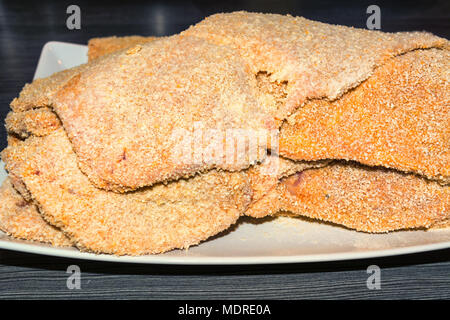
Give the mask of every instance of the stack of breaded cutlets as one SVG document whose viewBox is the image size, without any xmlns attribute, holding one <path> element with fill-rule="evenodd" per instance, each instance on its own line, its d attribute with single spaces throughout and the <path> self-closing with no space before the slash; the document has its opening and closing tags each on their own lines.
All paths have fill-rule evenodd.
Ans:
<svg viewBox="0 0 450 320">
<path fill-rule="evenodd" d="M 163 38 L 128 37 L 96 38 L 89 42 L 89 63 L 28 83 L 11 105 L 11 112 L 7 115 L 8 147 L 1 153 L 8 175 L 0 190 L 0 229 L 17 238 L 51 243 L 56 246 L 75 246 L 84 251 L 122 255 L 154 254 L 194 245 L 230 227 L 243 215 L 259 218 L 284 212 L 330 222 L 360 231 L 377 233 L 397 230 L 446 226 L 450 216 L 450 60 L 449 41 L 425 32 L 386 33 L 320 23 L 300 17 L 242 12 L 213 15 L 177 35 Z"/>
</svg>

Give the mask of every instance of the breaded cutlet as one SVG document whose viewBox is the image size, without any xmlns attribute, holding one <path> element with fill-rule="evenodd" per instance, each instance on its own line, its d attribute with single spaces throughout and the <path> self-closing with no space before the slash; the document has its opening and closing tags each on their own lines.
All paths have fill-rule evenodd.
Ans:
<svg viewBox="0 0 450 320">
<path fill-rule="evenodd" d="M 243 172 L 247 178 L 242 181 L 242 188 L 248 186 L 251 197 L 251 201 L 245 212 L 246 215 L 257 216 L 267 215 L 265 203 L 269 201 L 271 191 L 279 182 L 281 178 L 311 167 L 317 167 L 326 165 L 327 161 L 304 162 L 285 159 L 274 156 L 269 156 L 261 165 L 255 166 Z M 23 139 L 29 139 L 35 135 L 34 139 L 52 134 L 52 132 L 59 131 L 64 132 L 60 124 L 58 124 L 47 127 L 47 119 L 53 119 L 59 121 L 54 113 L 49 108 L 42 108 L 15 113 L 13 112 L 7 117 L 18 121 L 9 121 L 8 131 L 18 137 L 20 132 L 22 139 L 14 138 L 15 142 L 9 144 L 9 149 L 14 150 L 14 146 L 20 145 L 30 153 L 35 152 L 29 147 L 23 147 L 26 143 Z M 16 186 L 27 199 L 31 200 L 33 196 L 30 192 L 20 175 L 19 177 L 16 170 L 10 170 L 10 176 Z M 191 183 L 189 178 L 183 186 L 187 194 L 191 188 L 196 188 L 196 183 Z M 43 218 L 40 224 L 36 224 L 36 229 L 47 224 Z M 8 157 L 12 159 L 12 165 L 7 167 L 8 168 L 16 166 L 16 161 L 14 157 Z M 221 174 L 231 176 L 236 173 L 224 172 Z M 38 110 L 40 111 L 39 116 L 33 117 Z M 47 142 L 43 142 L 42 148 L 46 147 Z M 179 182 L 171 182 L 168 184 L 179 184 Z M 129 194 L 124 192 L 123 197 Z M 46 141 L 53 138 L 49 137 Z M 28 240 L 34 240 L 32 237 Z M 27 228 L 26 224 L 23 228 Z"/>
<path fill-rule="evenodd" d="M 137 255 L 163 252 L 176 248 L 187 248 L 224 230 L 234 223 L 245 210 L 251 199 L 251 191 L 245 172 L 226 173 L 213 170 L 207 173 L 195 176 L 188 180 L 181 179 L 168 185 L 161 184 L 124 194 L 99 189 L 93 186 L 77 166 L 76 157 L 72 150 L 70 142 L 61 128 L 44 137 L 31 137 L 13 146 L 9 146 L 1 153 L 8 172 L 16 177 L 26 188 L 33 198 L 45 220 L 62 230 L 81 250 L 102 253 Z"/>
<path fill-rule="evenodd" d="M 325 100 L 312 100 L 300 109 L 284 123 L 280 131 L 280 154 L 291 159 L 307 160 L 334 159 L 354 160 L 367 165 L 388 167 L 407 172 L 414 172 L 445 184 L 450 182 L 450 50 L 430 49 L 413 51 L 389 60 L 375 70 L 373 75 L 360 85 L 333 102 Z"/>
<path fill-rule="evenodd" d="M 55 246 L 72 246 L 71 242 L 60 230 L 47 223 L 40 215 L 36 206 L 30 201 L 25 201 L 23 197 L 14 189 L 9 178 L 7 178 L 0 188 L 0 230 L 16 238 L 40 242 L 49 243 Z"/>
<path fill-rule="evenodd" d="M 450 218 L 450 186 L 443 186 L 436 182 L 421 178 L 413 174 L 406 174 L 383 168 L 371 168 L 352 163 L 337 163 L 323 168 L 306 170 L 301 173 L 289 177 L 282 182 L 278 190 L 280 197 L 279 209 L 299 215 L 335 223 L 360 231 L 375 233 L 414 228 L 428 228 L 434 225 L 439 225 Z"/>
<path fill-rule="evenodd" d="M 200 121 L 207 129 L 213 128 L 225 133 L 229 129 L 245 129 L 257 133 L 276 130 L 285 118 L 309 99 L 318 98 L 335 99 L 368 78 L 375 68 L 394 56 L 419 48 L 444 47 L 448 44 L 447 40 L 425 33 L 385 33 L 324 24 L 297 17 L 239 12 L 211 16 L 180 34 L 140 45 L 95 59 L 70 78 L 63 77 L 64 84 L 47 89 L 43 83 L 38 83 L 39 90 L 44 90 L 46 101 L 58 114 L 77 154 L 80 168 L 98 187 L 118 191 L 125 191 L 163 181 L 174 180 L 214 168 L 240 170 L 261 159 L 260 152 L 249 155 L 237 154 L 236 162 L 230 163 L 221 158 L 204 160 L 191 164 L 181 163 L 171 156 L 178 145 L 171 137 L 179 129 L 191 130 Z M 40 95 L 36 95 L 36 103 L 32 103 L 35 90 L 32 83 L 12 104 L 14 112 L 42 104 Z M 266 137 L 261 133 L 257 148 L 265 150 Z"/>
<path fill-rule="evenodd" d="M 374 169 L 362 166 L 358 167 L 353 164 L 335 165 L 325 168 L 308 170 L 303 173 L 297 172 L 313 167 L 325 166 L 327 162 L 302 163 L 273 156 L 266 159 L 267 162 L 242 172 L 248 175 L 246 179 L 241 180 L 235 187 L 248 188 L 247 193 L 251 198 L 243 214 L 255 217 L 262 217 L 285 210 L 315 218 L 322 219 L 367 232 L 383 232 L 401 229 L 427 227 L 440 224 L 448 218 L 445 213 L 449 207 L 441 207 L 449 201 L 448 187 L 445 189 L 434 182 L 429 182 L 417 176 L 404 174 L 384 169 Z M 318 205 L 314 199 L 320 199 L 323 188 L 343 191 L 339 193 L 333 192 L 333 198 L 325 204 L 331 203 L 329 211 L 321 211 L 324 203 Z M 54 162 L 54 156 L 49 156 L 48 140 L 60 145 L 63 139 L 56 139 L 51 136 L 40 145 L 37 139 L 33 145 L 38 145 L 50 165 Z M 178 201 L 186 201 L 186 195 L 196 188 L 198 184 L 189 179 L 184 181 L 181 194 L 177 195 Z M 312 188 L 317 193 L 305 192 L 300 182 L 309 184 L 309 180 L 303 180 L 303 175 L 309 176 L 314 173 Z M 12 167 L 16 166 L 21 153 L 13 151 L 12 156 L 8 155 L 4 159 L 14 158 Z M 55 200 L 48 210 L 54 210 L 59 207 L 58 201 L 73 203 L 73 200 Z M 27 188 L 25 181 L 16 169 L 9 170 Z M 64 171 L 64 175 L 73 175 L 64 170 L 65 162 L 58 168 L 51 168 L 57 172 Z M 25 153 L 33 155 L 37 150 L 26 145 Z M 127 197 L 133 198 L 133 193 L 126 193 L 121 195 L 123 199 Z M 338 172 L 337 178 L 330 179 L 330 173 Z M 165 206 L 164 201 L 155 200 L 158 206 Z M 28 164 L 30 159 L 24 158 L 22 166 Z M 130 232 L 125 225 L 120 232 Z M 442 194 L 436 198 L 437 190 L 443 190 Z M 386 189 L 397 192 L 386 195 Z M 130 254 L 125 247 L 121 254 Z M 284 177 L 288 177 L 281 184 L 278 180 Z M 69 213 L 55 213 L 64 217 Z M 278 170 L 276 175 L 271 174 L 271 170 Z M 109 194 L 118 195 L 112 192 L 100 191 Z M 98 252 L 103 252 L 104 248 L 97 248 Z M 85 187 L 91 183 L 84 180 Z M 78 244 L 87 251 L 91 249 Z M 227 176 L 236 173 L 222 173 Z M 168 185 L 175 185 L 180 182 L 173 182 Z M 65 134 L 60 128 L 60 136 Z M 184 219 L 192 219 L 187 214 Z M 68 181 L 65 185 L 74 185 Z M 56 181 L 60 188 L 63 185 Z M 132 254 L 140 254 L 133 250 Z M 37 176 L 35 171 L 31 176 Z M 53 176 L 48 179 L 53 182 Z M 91 194 L 91 190 L 84 193 Z M 207 197 L 214 197 L 211 193 Z M 389 187 L 380 187 L 385 184 Z M 374 225 L 373 221 L 379 223 Z"/>
<path fill-rule="evenodd" d="M 181 203 L 197 202 L 197 192 L 207 194 L 198 184 L 196 179 L 205 179 L 216 188 L 225 188 L 232 176 L 240 176 L 231 184 L 233 190 L 241 190 L 236 197 L 247 199 L 241 200 L 240 213 L 236 214 L 236 210 L 221 209 L 222 219 L 229 222 L 219 225 L 213 221 L 206 221 L 202 210 L 200 217 L 202 227 L 201 236 L 196 240 L 189 236 L 184 246 L 180 242 L 181 237 L 173 236 L 164 246 L 159 242 L 164 236 L 161 232 L 148 244 L 139 242 L 138 238 L 130 234 L 133 224 L 127 222 L 120 228 L 121 219 L 116 223 L 110 223 L 110 217 L 119 217 L 117 205 L 121 201 L 111 201 L 112 207 L 106 207 L 100 218 L 93 217 L 93 212 L 82 198 L 88 195 L 76 191 L 69 186 L 75 181 L 75 185 L 84 190 L 104 192 L 112 197 L 123 196 L 121 202 L 130 203 L 135 213 L 136 194 L 161 187 L 157 182 L 153 188 L 146 188 L 120 195 L 94 188 L 76 165 L 76 159 L 80 160 L 80 154 L 75 147 L 77 157 L 73 154 L 72 147 L 63 130 L 57 125 L 46 126 L 44 119 L 54 124 L 50 109 L 28 109 L 48 105 L 58 113 L 57 105 L 64 109 L 63 103 L 70 103 L 70 96 L 84 91 L 83 85 L 88 84 L 96 74 L 95 70 L 101 73 L 103 68 L 118 67 L 117 63 L 127 61 L 125 56 L 133 56 L 146 49 L 148 45 L 136 45 L 126 50 L 100 59 L 91 65 L 82 66 L 71 75 L 57 75 L 54 79 L 38 81 L 36 86 L 30 85 L 26 87 L 20 97 L 12 103 L 15 112 L 10 114 L 9 130 L 22 138 L 28 138 L 25 142 L 19 141 L 17 137 L 11 138 L 11 146 L 5 154 L 14 183 L 26 196 L 38 196 L 37 204 L 43 202 L 48 206 L 42 213 L 51 223 L 61 227 L 84 250 L 122 254 L 137 254 L 161 252 L 178 247 L 186 247 L 222 230 L 235 221 L 240 214 L 246 214 L 258 217 L 288 208 L 298 214 L 307 215 L 304 208 L 312 208 L 309 216 L 338 223 L 367 232 L 380 232 L 408 228 L 427 227 L 440 224 L 448 218 L 440 209 L 448 210 L 448 187 L 442 187 L 421 177 L 383 169 L 374 169 L 362 166 L 345 164 L 337 164 L 324 168 L 308 170 L 285 179 L 282 183 L 278 183 L 279 179 L 313 166 L 323 166 L 328 162 L 297 162 L 282 158 L 280 170 L 275 176 L 261 176 L 260 171 L 264 165 L 252 167 L 248 170 L 236 173 L 210 171 L 204 173 L 205 168 L 196 168 L 191 172 L 179 176 L 191 176 L 198 171 L 204 172 L 189 179 L 168 183 L 165 187 L 180 190 L 176 201 L 179 206 L 171 203 L 169 211 L 180 217 L 179 221 L 193 217 L 184 210 L 190 206 Z M 357 54 L 351 49 L 346 53 L 350 63 L 343 65 L 326 65 L 328 61 L 319 63 L 306 73 L 312 80 L 320 74 L 330 77 L 333 71 L 338 83 L 320 83 L 313 92 L 298 86 L 300 80 L 296 77 L 283 80 L 276 77 L 289 69 L 298 73 L 305 65 L 289 58 L 300 57 L 304 54 L 303 49 L 286 47 L 285 39 L 262 39 L 253 35 L 242 35 L 240 30 L 234 30 L 225 36 L 211 26 L 209 20 L 182 35 L 177 41 L 185 40 L 192 45 L 192 37 L 203 38 L 217 45 L 225 44 L 240 53 L 244 67 L 244 74 L 253 74 L 256 80 L 252 85 L 256 92 L 249 95 L 254 97 L 264 105 L 262 114 L 271 116 L 275 123 L 281 123 L 285 116 L 291 112 L 289 108 L 294 106 L 293 100 L 297 99 L 301 102 L 303 93 L 316 95 L 324 101 L 347 96 L 342 94 L 362 81 L 361 85 L 347 94 L 352 93 L 371 79 L 370 73 L 383 68 L 383 64 L 392 63 L 404 76 L 403 70 L 393 62 L 413 53 L 404 53 L 419 48 L 446 47 L 446 40 L 422 33 L 384 34 L 378 39 L 386 47 L 375 48 L 373 53 L 363 51 L 360 57 L 351 56 Z M 330 207 L 335 209 L 335 216 L 331 217 L 326 212 L 322 214 L 314 206 L 322 204 L 314 202 L 309 203 L 302 198 L 303 192 L 297 193 L 297 189 L 308 190 L 303 184 L 303 173 L 317 186 L 346 191 L 331 202 Z M 244 16 L 251 24 L 264 33 L 273 22 L 279 19 L 284 23 L 280 29 L 290 30 L 289 23 L 300 24 L 301 30 L 309 32 L 309 21 L 303 18 L 285 19 L 275 15 L 261 18 L 256 14 L 236 13 L 231 16 L 211 17 L 226 25 L 240 14 Z M 90 172 L 94 167 L 87 166 L 85 161 L 78 162 L 82 169 L 97 186 L 118 191 L 124 191 L 135 188 L 117 181 L 105 179 L 97 172 Z M 73 126 L 71 142 L 76 146 L 78 135 L 83 135 L 84 123 L 78 118 L 83 115 L 85 105 L 75 105 L 68 106 L 69 120 L 63 121 L 64 127 L 67 131 L 67 123 L 81 121 Z M 264 52 L 268 57 L 267 66 L 275 66 L 277 57 L 283 56 L 283 62 L 276 72 L 259 68 L 266 63 L 253 55 L 258 53 L 253 45 L 257 43 L 264 45 L 271 52 Z M 88 230 L 80 230 L 69 211 L 61 207 L 61 203 L 67 203 L 79 212 L 82 225 L 97 224 L 100 235 L 92 228 Z M 156 204 L 155 212 L 162 212 L 160 206 L 166 206 L 166 200 L 159 202 L 161 192 L 156 194 L 149 192 L 144 201 Z M 55 188 L 54 179 L 64 183 L 58 186 L 68 189 L 60 192 L 61 197 L 67 197 L 68 201 L 62 201 L 50 196 L 51 187 Z M 203 209 L 215 203 L 230 205 L 228 201 L 223 201 L 222 191 L 216 191 L 204 205 Z M 418 166 L 410 170 L 427 175 L 426 171 L 419 171 L 432 160 L 412 162 Z M 322 24 L 312 23 L 312 32 L 315 36 L 323 35 Z M 122 251 L 113 239 L 106 239 L 104 234 L 115 233 L 119 242 L 126 245 Z M 393 139 L 393 148 L 399 150 L 409 141 Z M 434 109 L 437 100 L 431 100 L 433 106 L 427 106 L 431 116 L 438 114 L 440 109 Z M 41 177 L 42 171 L 38 169 L 30 174 L 30 167 L 40 168 L 44 165 L 45 172 L 50 172 L 49 177 Z M 197 225 L 188 225 L 179 232 L 189 234 L 191 229 L 195 234 Z M 332 48 L 340 47 L 338 43 L 340 32 L 328 45 Z M 394 193 L 386 195 L 386 189 L 378 185 L 383 181 Z M 356 39 L 364 33 L 358 34 L 359 30 L 346 31 L 351 32 L 351 38 Z M 290 38 L 297 41 L 310 39 L 297 34 Z M 47 158 L 61 164 L 56 168 L 51 168 Z M 295 131 L 288 140 L 295 141 L 301 133 Z M 252 45 L 243 42 L 247 36 L 255 38 Z M 141 238 L 144 233 L 143 229 L 154 230 L 145 224 L 139 231 Z M 107 137 L 101 136 L 99 147 L 104 143 L 108 146 Z M 125 149 L 120 160 L 128 159 L 128 149 Z M 88 124 L 85 128 L 96 132 L 99 128 Z M 35 111 L 37 122 L 43 121 L 42 128 L 33 122 Z M 168 230 L 174 227 L 170 223 L 163 226 L 161 230 Z M 358 59 L 367 59 L 360 67 L 356 68 Z M 368 188 L 357 191 L 358 183 L 362 183 Z M 437 143 L 444 141 L 445 135 L 437 136 Z M 114 176 L 115 166 L 108 174 L 108 178 Z M 101 201 L 93 204 L 97 208 L 102 207 Z M 121 41 L 117 38 L 112 40 L 117 46 Z M 345 197 L 346 192 L 354 192 L 351 197 Z M 448 150 L 438 146 L 433 150 Z M 442 125 L 439 121 L 429 125 Z M 326 56 L 329 48 L 323 48 Z M 180 178 L 175 171 L 174 179 Z M 224 90 L 230 90 L 228 83 Z M 121 102 L 121 94 L 116 98 Z M 98 246 L 91 241 L 99 241 Z M 424 51 L 419 52 L 433 52 L 438 50 Z M 370 144 L 366 144 L 365 148 L 370 148 Z M 414 221 L 415 211 L 418 217 Z M 86 77 L 84 84 L 79 84 Z M 389 167 L 389 162 L 382 164 Z M 399 197 L 404 192 L 405 198 Z M 371 195 L 364 199 L 364 194 Z M 377 204 L 383 205 L 380 210 Z M 272 124 L 265 128 L 273 128 Z M 199 79 L 192 79 L 194 83 Z M 397 83 L 399 87 L 404 83 Z M 370 79 L 364 81 L 366 76 Z M 112 117 L 110 123 L 115 121 Z"/>
<path fill-rule="evenodd" d="M 17 112 L 11 111 L 9 112 L 5 120 L 5 126 L 8 133 L 13 134 L 22 139 L 29 137 L 31 135 L 40 136 L 44 136 L 57 129 L 61 126 L 60 121 L 55 113 L 49 107 L 44 107 Z"/>
</svg>

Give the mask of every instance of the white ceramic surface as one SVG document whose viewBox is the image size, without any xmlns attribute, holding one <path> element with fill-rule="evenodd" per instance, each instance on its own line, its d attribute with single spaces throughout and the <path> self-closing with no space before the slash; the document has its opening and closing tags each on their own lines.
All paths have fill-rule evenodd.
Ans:
<svg viewBox="0 0 450 320">
<path fill-rule="evenodd" d="M 298 218 L 280 217 L 261 220 L 242 218 L 236 226 L 220 235 L 188 250 L 175 250 L 165 254 L 134 257 L 124 256 L 100 255 L 80 252 L 73 248 L 56 248 L 38 243 L 33 243 L 12 239 L 0 232 L 0 248 L 54 256 L 93 260 L 138 263 L 184 264 L 257 264 L 310 262 L 355 259 L 395 255 L 440 249 L 450 247 L 450 228 L 430 231 L 403 231 L 384 234 L 365 234 L 328 224 L 313 222 Z M 55 72 L 86 62 L 87 46 L 58 42 L 49 42 L 44 46 L 34 78 L 45 77 Z M 2 164 L 0 171 L 0 181 L 5 180 L 6 174 Z"/>
</svg>

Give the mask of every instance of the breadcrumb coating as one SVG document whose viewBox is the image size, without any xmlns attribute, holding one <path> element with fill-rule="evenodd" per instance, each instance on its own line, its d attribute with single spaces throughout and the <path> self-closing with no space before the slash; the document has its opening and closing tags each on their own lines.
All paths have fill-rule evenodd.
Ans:
<svg viewBox="0 0 450 320">
<path fill-rule="evenodd" d="M 307 168 L 326 165 L 326 161 L 309 162 L 293 161 L 274 156 L 270 156 L 260 165 L 254 166 L 242 173 L 248 175 L 248 179 L 241 180 L 243 184 L 248 184 L 251 191 L 251 201 L 245 214 L 255 217 L 265 215 L 268 208 L 270 209 L 270 196 L 266 196 L 279 182 L 281 178 Z M 32 196 L 21 178 L 15 175 L 16 170 L 10 170 L 10 176 L 15 177 L 14 181 L 16 186 L 27 199 L 32 200 Z M 47 118 L 37 117 L 31 118 L 34 122 L 31 128 L 37 128 L 40 133 L 39 127 L 47 122 L 39 123 Z M 43 108 L 41 109 L 35 109 L 17 114 L 27 113 L 31 111 L 38 110 L 44 112 L 49 113 L 48 117 L 51 117 L 50 113 L 54 113 L 49 109 Z M 36 224 L 35 229 L 43 228 L 43 233 L 48 227 L 43 219 L 43 223 Z M 187 189 L 191 188 L 190 178 L 183 187 Z M 33 129 L 24 136 L 29 137 L 35 133 Z M 7 168 L 16 167 L 15 162 Z M 28 228 L 28 225 L 22 226 L 18 223 L 21 228 Z M 234 173 L 227 172 L 222 174 L 233 175 Z M 47 135 L 53 133 L 49 129 Z M 22 120 L 24 117 L 15 117 Z M 9 145 L 13 146 L 20 141 Z M 27 240 L 33 240 L 32 236 Z M 192 184 L 194 188 L 196 184 Z"/>
<path fill-rule="evenodd" d="M 239 152 L 236 162 L 231 164 L 222 159 L 189 164 L 172 161 L 171 154 L 176 144 L 172 136 L 176 129 L 192 130 L 195 122 L 202 122 L 206 127 L 221 130 L 234 129 L 271 130 L 277 128 L 285 118 L 308 99 L 315 98 L 335 99 L 370 76 L 374 68 L 394 56 L 419 48 L 442 47 L 449 45 L 447 40 L 422 32 L 392 34 L 319 23 L 299 17 L 241 12 L 211 16 L 179 35 L 143 44 L 98 58 L 68 76 L 57 76 L 25 87 L 19 98 L 13 101 L 12 106 L 15 111 L 49 103 L 56 111 L 71 140 L 81 168 L 97 186 L 118 191 L 124 191 L 159 182 L 185 177 L 213 168 L 240 170 L 263 158 L 254 155 L 244 156 Z M 261 73 L 267 74 L 274 86 L 281 85 L 281 90 L 264 90 L 258 81 Z M 258 136 L 258 148 L 263 148 L 262 144 L 266 137 Z M 126 153 L 126 161 L 117 161 Z"/>
<path fill-rule="evenodd" d="M 251 189 L 245 172 L 226 173 L 213 170 L 207 173 L 193 177 L 188 180 L 181 179 L 168 185 L 161 184 L 124 194 L 98 189 L 91 184 L 88 179 L 79 169 L 69 141 L 62 128 L 44 137 L 31 137 L 13 146 L 9 146 L 1 153 L 8 171 L 20 179 L 32 196 L 41 213 L 47 221 L 61 229 L 81 250 L 106 253 L 135 255 L 164 252 L 176 248 L 188 248 L 227 228 L 236 221 L 245 210 L 251 199 Z"/>
<path fill-rule="evenodd" d="M 0 209 L 0 228 L 5 224 L 15 237 L 56 243 L 56 237 L 72 242 L 82 250 L 103 253 L 137 255 L 163 252 L 176 248 L 186 248 L 226 229 L 242 215 L 262 217 L 282 210 L 343 225 L 360 231 L 381 232 L 412 228 L 427 228 L 447 225 L 450 214 L 449 186 L 442 186 L 417 175 L 347 163 L 329 164 L 329 159 L 349 159 L 373 166 L 380 165 L 419 174 L 442 183 L 449 183 L 449 46 L 447 40 L 421 32 L 392 34 L 330 25 L 290 16 L 236 12 L 211 16 L 181 34 L 156 41 L 152 37 L 96 38 L 89 42 L 89 63 L 28 84 L 11 104 L 13 111 L 7 116 L 8 147 L 2 154 L 10 177 L 0 191 L 0 198 L 8 199 Z M 238 153 L 234 163 L 207 161 L 189 164 L 178 162 L 170 156 L 177 144 L 171 135 L 178 129 L 192 131 L 197 122 L 226 133 L 228 129 L 249 129 L 259 133 L 258 141 L 268 142 L 265 130 L 275 130 L 301 105 L 281 128 L 280 152 L 287 158 L 266 157 L 259 150 L 254 157 Z M 11 202 L 15 196 L 28 205 L 27 211 Z M 276 174 L 265 172 L 278 161 Z M 8 204 L 14 214 L 2 209 Z M 199 140 L 203 149 L 208 141 Z M 260 143 L 258 149 L 269 147 Z"/>
<path fill-rule="evenodd" d="M 22 139 L 15 135 L 8 134 L 7 137 L 7 145 L 14 145 L 21 141 L 22 141 Z"/>
<path fill-rule="evenodd" d="M 450 186 L 442 186 L 438 183 L 417 176 L 413 174 L 406 174 L 383 168 L 373 168 L 361 166 L 356 164 L 347 163 L 331 165 L 323 168 L 307 170 L 286 179 L 280 184 L 280 208 L 295 214 L 339 224 L 355 230 L 374 233 L 386 232 L 395 230 L 415 228 L 426 228 L 450 218 Z"/>
<path fill-rule="evenodd" d="M 40 215 L 36 206 L 31 202 L 25 201 L 23 197 L 14 189 L 9 178 L 7 178 L 0 188 L 0 230 L 16 238 L 41 242 L 49 243 L 55 246 L 72 246 L 71 242 L 61 231 L 47 223 Z"/>
<path fill-rule="evenodd" d="M 258 160 L 262 160 L 267 146 L 261 143 L 267 140 L 269 130 L 276 129 L 275 122 L 259 98 L 255 76 L 250 73 L 235 52 L 223 46 L 213 45 L 199 38 L 174 36 L 138 46 L 140 49 L 129 54 L 125 52 L 114 53 L 92 63 L 86 70 L 70 80 L 54 99 L 53 107 L 59 116 L 70 138 L 83 171 L 100 187 L 129 190 L 162 181 L 191 176 L 197 172 L 217 167 L 228 170 L 243 169 Z M 218 130 L 217 135 L 239 134 L 232 129 L 245 130 L 253 134 L 251 138 L 261 140 L 254 157 L 234 151 L 237 158 L 231 162 L 226 160 L 226 152 L 218 159 L 209 158 L 194 162 L 183 162 L 176 156 L 185 146 L 181 139 L 185 137 L 183 131 L 192 133 L 197 122 L 206 130 Z M 196 141 L 195 148 L 206 149 L 211 141 L 205 139 Z M 125 153 L 126 159 L 119 161 Z M 180 131 L 180 136 L 173 134 Z"/>
<path fill-rule="evenodd" d="M 443 221 L 449 218 L 449 187 L 444 187 L 413 175 L 408 175 L 384 169 L 376 169 L 349 164 L 339 164 L 320 169 L 310 169 L 292 176 L 279 183 L 279 179 L 312 165 L 323 166 L 328 162 L 301 163 L 280 158 L 278 164 L 273 164 L 278 159 L 274 156 L 268 158 L 266 162 L 241 173 L 247 173 L 249 178 L 241 180 L 235 186 L 250 187 L 251 191 L 247 190 L 247 194 L 252 196 L 244 215 L 260 217 L 286 210 L 302 215 L 329 221 L 367 232 L 383 232 L 410 228 L 443 226 Z M 192 178 L 168 184 L 176 185 L 183 181 L 182 194 L 176 195 L 177 201 L 185 201 L 186 192 L 191 195 L 192 188 L 197 187 Z M 8 159 L 16 160 L 21 153 L 6 151 L 4 155 L 11 173 L 18 174 L 15 161 L 10 167 Z M 92 189 L 124 198 L 137 193 L 118 194 L 94 188 L 81 173 L 85 184 L 91 187 L 83 192 L 90 195 Z M 37 154 L 35 147 L 46 149 L 46 143 L 35 142 L 33 147 L 22 142 L 22 148 L 27 148 L 26 153 Z M 69 202 L 72 209 L 73 200 L 54 200 L 53 207 Z M 149 195 L 140 195 L 139 200 L 148 201 Z M 313 191 L 308 188 L 299 189 L 302 182 L 311 187 Z M 42 173 L 38 169 L 31 174 L 41 177 Z M 166 200 L 158 200 L 151 198 L 160 205 L 164 205 Z M 34 170 L 35 166 L 25 165 L 26 171 Z M 76 193 L 80 195 L 82 191 L 77 191 L 69 187 L 71 194 Z M 59 188 L 68 189 L 58 181 L 55 181 Z M 325 204 L 320 202 L 322 195 L 328 200 Z M 315 177 L 311 180 L 304 180 L 305 175 Z M 269 174 L 275 167 L 278 173 L 274 175 Z M 64 160 L 57 171 L 64 169 Z M 202 191 L 208 198 L 215 196 Z M 328 212 L 321 210 L 330 204 Z M 225 176 L 238 174 L 223 172 Z M 53 182 L 55 178 L 51 175 L 48 179 Z M 66 181 L 65 185 L 71 186 L 74 184 Z M 102 204 L 96 210 L 105 209 Z M 43 157 L 48 159 L 48 150 Z M 331 201 L 329 195 L 336 195 Z M 96 252 L 104 252 L 102 247 Z M 51 157 L 48 165 L 54 162 Z M 123 252 L 119 254 L 130 254 L 130 252 Z M 56 189 L 50 185 L 49 190 Z M 131 254 L 142 254 L 135 251 Z M 67 150 L 70 145 L 67 140 Z M 26 164 L 29 159 L 23 159 Z M 53 141 L 58 141 L 53 138 L 49 137 Z M 65 171 L 59 175 L 68 173 Z"/>
<path fill-rule="evenodd" d="M 450 183 L 450 50 L 431 49 L 414 51 L 391 59 L 375 70 L 373 75 L 359 86 L 336 101 L 312 100 L 301 108 L 284 123 L 280 131 L 280 154 L 288 158 L 302 160 L 339 159 L 354 160 L 367 165 L 389 167 L 408 172 L 414 172 L 444 183 Z"/>
<path fill-rule="evenodd" d="M 41 78 L 34 80 L 31 84 L 26 84 L 20 93 L 18 98 L 14 98 L 10 105 L 12 110 L 16 112 L 24 111 L 35 108 L 42 107 L 51 106 L 51 101 L 55 93 L 60 89 L 74 76 L 83 71 L 86 65 L 83 65 L 68 69 L 58 72 L 46 78 Z"/>
<path fill-rule="evenodd" d="M 342 159 L 358 161 L 367 165 L 389 167 L 404 171 L 411 171 L 445 183 L 449 183 L 450 157 L 450 87 L 450 52 L 446 50 L 431 49 L 413 51 L 387 61 L 376 69 L 372 75 L 360 85 L 337 100 L 331 102 L 325 99 L 311 101 L 301 108 L 284 123 L 280 131 L 280 153 L 292 159 L 308 160 L 329 159 Z M 283 101 L 285 85 L 273 86 L 266 73 L 260 73 L 258 84 L 262 90 L 275 97 L 278 102 Z M 113 38 L 118 47 L 126 46 L 127 38 Z"/>
<path fill-rule="evenodd" d="M 154 37 L 132 36 L 119 37 L 114 36 L 108 37 L 93 38 L 88 41 L 88 57 L 89 61 L 93 60 L 101 56 L 120 50 L 130 48 L 139 44 L 153 41 L 162 38 Z"/>
<path fill-rule="evenodd" d="M 229 46 L 238 52 L 247 62 L 254 74 L 261 72 L 269 73 L 273 82 L 288 82 L 287 96 L 285 104 L 278 112 L 278 118 L 283 119 L 310 98 L 324 98 L 334 100 L 369 77 L 374 68 L 394 56 L 419 48 L 448 47 L 450 43 L 445 39 L 423 32 L 407 32 L 389 33 L 328 24 L 288 15 L 254 13 L 241 11 L 211 15 L 180 34 L 201 37 L 211 42 Z"/>
<path fill-rule="evenodd" d="M 278 188 L 281 179 L 310 168 L 319 168 L 325 166 L 330 162 L 326 160 L 309 162 L 305 161 L 295 161 L 283 158 L 276 155 L 272 155 L 265 159 L 262 164 L 253 166 L 247 170 L 253 195 L 252 200 L 245 212 L 245 215 L 257 218 L 273 214 L 279 211 L 278 201 L 279 195 Z"/>
<path fill-rule="evenodd" d="M 7 116 L 5 121 L 5 125 L 8 133 L 11 133 L 23 139 L 24 139 L 31 135 L 40 136 L 44 136 L 61 127 L 61 124 L 56 114 L 49 107 L 43 107 L 19 112 L 10 111 Z"/>
</svg>

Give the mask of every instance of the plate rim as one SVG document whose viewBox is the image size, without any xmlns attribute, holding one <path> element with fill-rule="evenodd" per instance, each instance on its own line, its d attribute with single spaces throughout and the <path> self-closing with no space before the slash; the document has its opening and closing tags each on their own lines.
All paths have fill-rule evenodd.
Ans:
<svg viewBox="0 0 450 320">
<path fill-rule="evenodd" d="M 43 46 L 41 50 L 37 65 L 36 66 L 33 76 L 33 80 L 36 80 L 40 70 L 43 68 L 44 62 L 46 55 L 44 54 L 48 51 L 50 51 L 52 46 L 54 45 L 69 46 L 82 48 L 87 49 L 88 46 L 86 45 L 75 43 L 60 41 L 47 41 Z M 88 62 L 87 61 L 87 57 L 86 55 L 84 63 Z"/>
<path fill-rule="evenodd" d="M 0 249 L 63 258 L 67 258 L 81 260 L 125 263 L 144 264 L 185 265 L 244 265 L 308 263 L 355 260 L 394 256 L 433 251 L 450 248 L 450 241 L 429 244 L 409 246 L 378 250 L 370 250 L 347 252 L 326 253 L 283 256 L 228 257 L 168 256 L 162 254 L 137 256 L 119 256 L 107 254 L 98 254 L 80 251 L 75 248 L 53 247 L 36 242 L 30 243 L 19 243 L 14 241 L 4 240 L 0 240 Z"/>
</svg>

